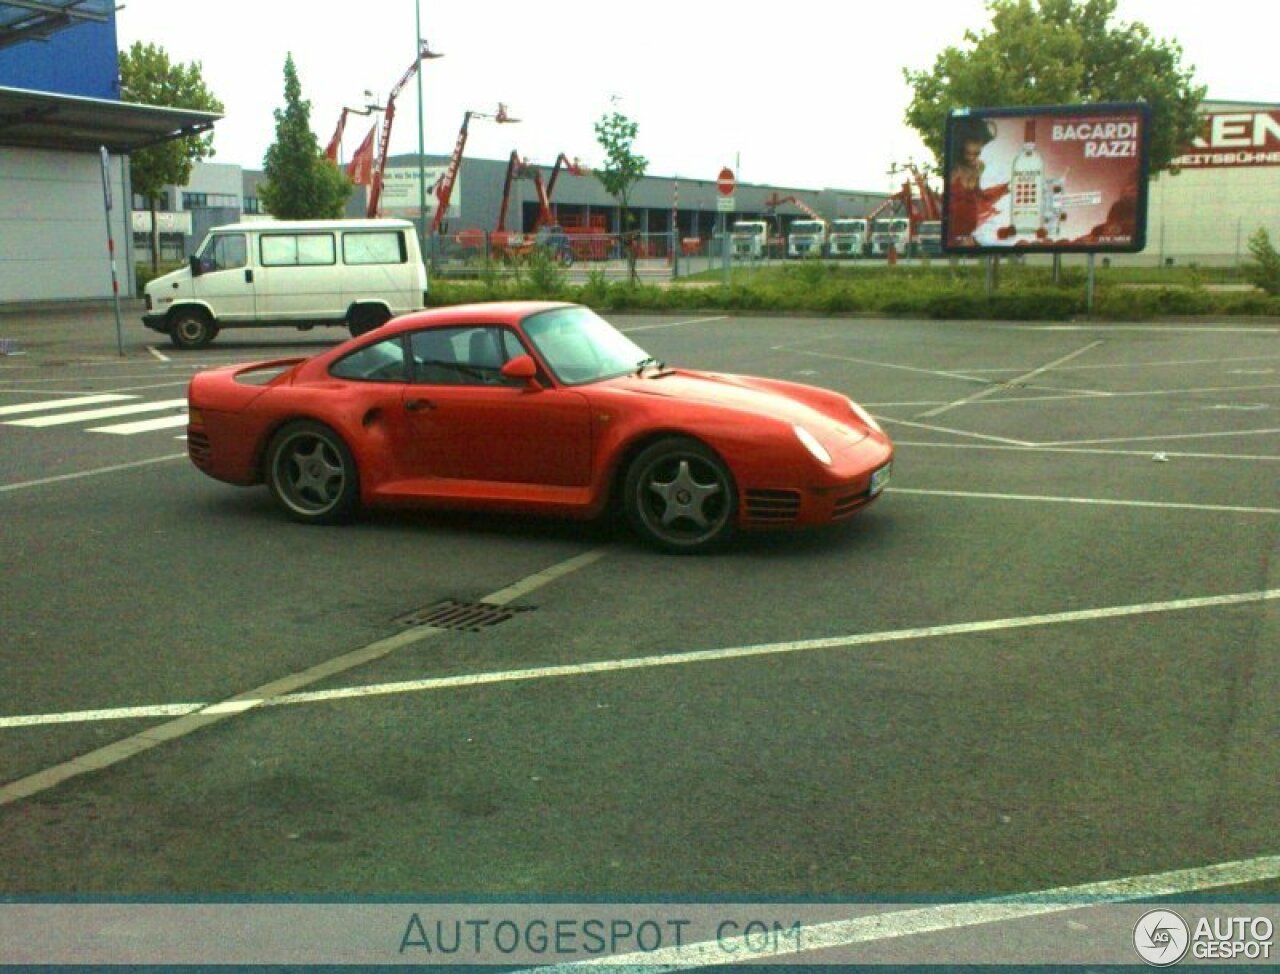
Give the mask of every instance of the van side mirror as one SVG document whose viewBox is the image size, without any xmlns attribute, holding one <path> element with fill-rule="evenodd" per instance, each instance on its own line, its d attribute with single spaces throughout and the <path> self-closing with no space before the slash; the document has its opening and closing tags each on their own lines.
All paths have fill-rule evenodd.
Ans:
<svg viewBox="0 0 1280 974">
<path fill-rule="evenodd" d="M 511 359 L 503 365 L 500 371 L 503 377 L 512 380 L 522 382 L 527 390 L 536 391 L 542 388 L 537 379 L 538 369 L 533 359 L 529 355 L 525 354 Z"/>
<path fill-rule="evenodd" d="M 200 256 L 193 255 L 188 259 L 192 277 L 197 277 L 201 275 L 203 270 Z"/>
</svg>

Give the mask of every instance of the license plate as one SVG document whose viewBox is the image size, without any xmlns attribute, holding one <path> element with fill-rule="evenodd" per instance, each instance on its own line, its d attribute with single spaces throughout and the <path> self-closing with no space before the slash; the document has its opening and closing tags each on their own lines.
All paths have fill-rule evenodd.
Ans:
<svg viewBox="0 0 1280 974">
<path fill-rule="evenodd" d="M 873 472 L 870 483 L 869 492 L 869 496 L 875 496 L 886 486 L 889 481 L 891 474 L 892 463 L 889 463 Z"/>
</svg>

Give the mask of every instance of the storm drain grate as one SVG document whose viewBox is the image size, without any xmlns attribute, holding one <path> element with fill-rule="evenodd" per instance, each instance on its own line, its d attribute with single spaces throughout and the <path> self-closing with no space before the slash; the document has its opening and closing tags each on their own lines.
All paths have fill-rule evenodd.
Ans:
<svg viewBox="0 0 1280 974">
<path fill-rule="evenodd" d="M 430 606 L 408 613 L 394 620 L 398 625 L 409 627 L 431 627 L 458 631 L 477 632 L 509 620 L 519 613 L 530 611 L 534 607 L 497 605 L 490 603 L 447 599 Z"/>
</svg>

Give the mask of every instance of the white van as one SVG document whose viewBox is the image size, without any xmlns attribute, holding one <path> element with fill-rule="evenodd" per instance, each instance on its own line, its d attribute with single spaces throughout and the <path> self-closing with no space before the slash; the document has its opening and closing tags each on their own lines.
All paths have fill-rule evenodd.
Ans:
<svg viewBox="0 0 1280 974">
<path fill-rule="evenodd" d="M 356 336 L 402 313 L 425 308 L 428 284 L 414 225 L 407 220 L 355 219 L 322 221 L 268 221 L 232 224 L 213 228 L 185 267 L 153 280 L 145 287 L 145 326 L 168 335 L 178 348 L 191 349 L 207 346 L 223 327 L 293 326 L 303 330 L 319 325 L 344 325 Z"/>
</svg>

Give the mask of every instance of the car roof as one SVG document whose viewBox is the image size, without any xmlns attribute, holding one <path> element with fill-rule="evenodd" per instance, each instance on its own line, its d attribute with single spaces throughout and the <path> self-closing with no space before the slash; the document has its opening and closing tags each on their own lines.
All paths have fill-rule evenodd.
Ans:
<svg viewBox="0 0 1280 974">
<path fill-rule="evenodd" d="M 396 318 L 378 330 L 382 336 L 436 326 L 479 324 L 514 324 L 534 314 L 557 308 L 581 307 L 567 302 L 533 301 L 524 300 L 476 303 L 441 307 L 412 313 Z"/>
</svg>

